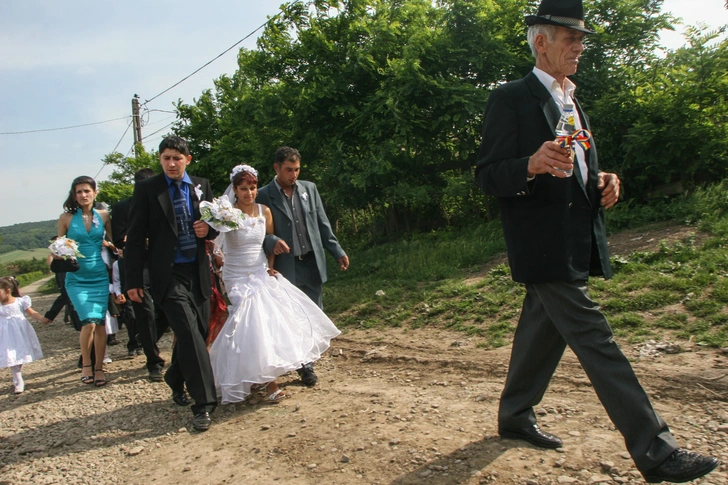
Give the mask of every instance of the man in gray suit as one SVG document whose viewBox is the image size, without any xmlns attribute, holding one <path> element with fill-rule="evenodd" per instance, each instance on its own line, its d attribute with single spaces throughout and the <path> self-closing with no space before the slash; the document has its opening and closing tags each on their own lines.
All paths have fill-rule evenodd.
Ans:
<svg viewBox="0 0 728 485">
<path fill-rule="evenodd" d="M 282 146 L 275 153 L 274 168 L 277 176 L 271 183 L 259 189 L 256 201 L 269 207 L 273 214 L 274 226 L 274 235 L 267 236 L 264 245 L 266 253 L 275 255 L 274 268 L 293 284 L 301 290 L 322 309 L 322 284 L 327 281 L 327 268 L 324 247 L 336 259 L 341 270 L 345 271 L 349 265 L 349 260 L 333 232 L 325 211 L 315 183 L 299 180 L 301 155 L 295 148 Z M 305 385 L 312 386 L 317 382 L 312 363 L 307 363 L 298 371 Z"/>
</svg>

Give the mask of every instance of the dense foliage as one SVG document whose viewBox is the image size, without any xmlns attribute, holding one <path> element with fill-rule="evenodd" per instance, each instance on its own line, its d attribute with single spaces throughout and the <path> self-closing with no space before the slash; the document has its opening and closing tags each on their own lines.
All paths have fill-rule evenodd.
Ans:
<svg viewBox="0 0 728 485">
<path fill-rule="evenodd" d="M 621 175 L 629 198 L 647 197 L 665 184 L 676 184 L 676 192 L 709 182 L 719 181 L 728 174 L 728 78 L 725 74 L 728 70 L 728 41 L 715 42 L 720 33 L 689 29 L 688 44 L 663 58 L 653 59 L 645 67 L 628 70 L 630 76 L 619 89 L 612 89 L 594 101 L 591 111 L 601 162 Z"/>
<path fill-rule="evenodd" d="M 109 165 L 114 167 L 112 173 L 107 180 L 99 183 L 99 193 L 97 200 L 101 202 L 105 202 L 110 207 L 115 203 L 132 195 L 134 182 L 134 174 L 139 170 L 145 168 L 151 168 L 157 173 L 161 172 L 161 167 L 156 153 L 147 153 L 142 145 L 138 144 L 135 148 L 136 154 L 134 157 L 125 157 L 121 154 L 117 152 L 106 155 L 103 160 L 105 165 Z"/>
<path fill-rule="evenodd" d="M 37 272 L 49 273 L 49 267 L 45 259 L 31 258 L 33 259 L 19 260 L 13 261 L 7 264 L 5 267 L 8 272 L 14 276 L 22 275 L 26 273 Z"/>
<path fill-rule="evenodd" d="M 224 189 L 226 172 L 236 163 L 246 160 L 262 170 L 264 182 L 272 178 L 272 154 L 280 144 L 297 146 L 304 156 L 304 178 L 318 182 L 332 216 L 354 232 L 363 227 L 380 236 L 440 227 L 452 219 L 462 220 L 481 216 L 484 201 L 472 183 L 472 170 L 477 152 L 481 117 L 489 89 L 497 82 L 522 76 L 531 65 L 524 41 L 523 0 L 498 1 L 351 0 L 344 2 L 309 1 L 285 6 L 283 14 L 268 25 L 255 51 L 240 51 L 238 72 L 216 81 L 216 92 L 207 91 L 192 105 L 180 104 L 178 133 L 189 140 L 200 161 L 197 167 Z"/>
<path fill-rule="evenodd" d="M 479 148 L 482 113 L 490 91 L 501 83 L 524 76 L 534 64 L 525 37 L 524 12 L 536 10 L 536 0 L 307 0 L 289 3 L 267 24 L 255 50 L 240 50 L 236 73 L 221 78 L 191 104 L 179 103 L 175 132 L 189 140 L 195 161 L 189 172 L 209 178 L 217 194 L 225 190 L 229 168 L 243 161 L 259 168 L 261 185 L 273 178 L 272 159 L 275 149 L 282 144 L 298 147 L 303 155 L 302 178 L 317 182 L 338 233 L 368 243 L 449 226 L 460 227 L 495 217 L 493 201 L 485 199 L 475 187 L 472 174 Z M 659 55 L 659 30 L 672 27 L 673 17 L 662 12 L 662 0 L 586 0 L 587 23 L 598 32 L 589 37 L 577 78 L 578 96 L 590 116 L 602 168 L 620 173 L 627 198 L 642 200 L 668 183 L 678 183 L 673 193 L 725 177 L 728 81 L 725 76 L 728 51 L 726 41 L 715 42 L 719 34 L 692 29 L 686 47 Z M 124 184 L 121 189 L 103 186 L 104 198 L 118 199 L 131 188 Z M 116 153 L 108 162 L 123 165 L 129 162 Z"/>
</svg>

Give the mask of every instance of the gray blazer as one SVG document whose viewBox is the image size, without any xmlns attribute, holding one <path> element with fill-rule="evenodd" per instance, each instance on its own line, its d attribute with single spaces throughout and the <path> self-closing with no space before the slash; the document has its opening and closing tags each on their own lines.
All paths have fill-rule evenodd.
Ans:
<svg viewBox="0 0 728 485">
<path fill-rule="evenodd" d="M 306 216 L 306 225 L 322 283 L 327 282 L 327 268 L 324 247 L 337 260 L 346 255 L 333 232 L 315 183 L 297 180 L 302 203 Z M 278 190 L 274 181 L 259 189 L 256 202 L 268 206 L 272 212 L 274 223 L 274 234 L 265 238 L 264 249 L 267 254 L 272 253 L 273 248 L 279 239 L 283 239 L 292 250 L 293 246 L 293 224 L 287 213 L 283 196 Z M 296 284 L 294 257 L 292 252 L 276 255 L 274 263 L 274 268 L 293 284 Z"/>
</svg>

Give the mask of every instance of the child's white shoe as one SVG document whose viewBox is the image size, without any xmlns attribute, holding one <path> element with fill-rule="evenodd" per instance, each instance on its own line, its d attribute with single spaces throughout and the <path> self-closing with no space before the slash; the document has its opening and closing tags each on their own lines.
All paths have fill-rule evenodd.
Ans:
<svg viewBox="0 0 728 485">
<path fill-rule="evenodd" d="M 22 377 L 18 379 L 13 379 L 14 388 L 14 392 L 16 395 L 24 392 L 24 382 L 22 378 Z"/>
</svg>

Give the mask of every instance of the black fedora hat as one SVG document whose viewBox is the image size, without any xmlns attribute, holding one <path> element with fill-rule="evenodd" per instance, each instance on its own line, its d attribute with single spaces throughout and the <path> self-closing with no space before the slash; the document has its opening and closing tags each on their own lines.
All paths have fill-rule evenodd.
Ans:
<svg viewBox="0 0 728 485">
<path fill-rule="evenodd" d="M 529 15 L 525 17 L 526 23 L 529 26 L 540 24 L 550 24 L 569 28 L 591 34 L 596 33 L 585 27 L 584 18 L 584 12 L 582 0 L 542 0 L 538 10 L 537 15 Z"/>
</svg>

